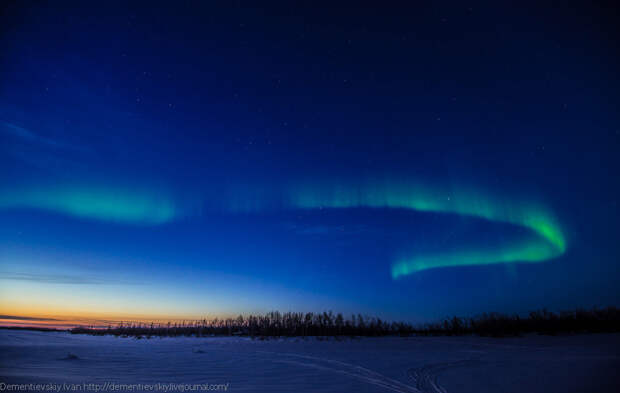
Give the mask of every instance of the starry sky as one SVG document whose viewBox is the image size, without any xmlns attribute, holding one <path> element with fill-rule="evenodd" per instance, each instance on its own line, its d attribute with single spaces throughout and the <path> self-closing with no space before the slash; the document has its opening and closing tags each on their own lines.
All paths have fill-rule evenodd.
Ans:
<svg viewBox="0 0 620 393">
<path fill-rule="evenodd" d="M 620 161 L 619 64 L 615 10 L 605 3 L 553 6 L 497 2 L 342 3 L 292 2 L 234 2 L 124 3 L 44 2 L 2 4 L 0 25 L 0 320 L 79 320 L 198 318 L 270 311 L 339 311 L 421 322 L 452 315 L 468 316 L 487 311 L 518 312 L 545 307 L 554 310 L 618 304 Z"/>
</svg>

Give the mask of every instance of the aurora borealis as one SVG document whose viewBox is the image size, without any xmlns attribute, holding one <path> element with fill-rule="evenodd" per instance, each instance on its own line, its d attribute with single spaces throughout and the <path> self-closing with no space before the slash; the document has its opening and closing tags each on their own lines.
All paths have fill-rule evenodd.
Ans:
<svg viewBox="0 0 620 393">
<path fill-rule="evenodd" d="M 64 188 L 63 186 L 50 189 L 44 188 L 40 189 L 34 187 L 28 191 L 15 192 L 11 190 L 5 190 L 0 199 L 0 209 L 22 208 L 29 209 L 39 209 L 68 214 L 76 217 L 118 222 L 142 224 L 158 224 L 167 222 L 175 218 L 175 207 L 171 201 L 149 195 L 148 193 L 122 190 L 106 187 L 94 188 L 90 187 L 74 188 Z"/>
<path fill-rule="evenodd" d="M 538 239 L 522 244 L 512 245 L 506 250 L 491 250 L 467 251 L 444 255 L 420 256 L 398 261 L 392 266 L 392 277 L 396 278 L 430 268 L 456 266 L 516 262 L 541 262 L 562 255 L 566 249 L 566 243 L 562 231 L 549 212 L 544 208 L 517 202 L 507 202 L 499 203 L 479 194 L 467 192 L 439 192 L 418 186 L 385 185 L 381 187 L 376 186 L 353 190 L 340 188 L 318 193 L 311 190 L 305 190 L 294 197 L 292 202 L 293 206 L 304 208 L 357 208 L 362 207 L 404 209 L 434 213 L 444 213 L 475 217 L 493 221 L 509 223 L 529 229 L 537 235 Z"/>
<path fill-rule="evenodd" d="M 355 208 L 408 209 L 421 212 L 454 214 L 508 223 L 526 228 L 536 234 L 538 238 L 522 244 L 512 245 L 506 249 L 457 252 L 456 254 L 420 256 L 398 261 L 392 265 L 391 274 L 394 279 L 429 268 L 515 262 L 541 262 L 562 255 L 566 248 L 565 240 L 559 226 L 545 209 L 531 205 L 498 203 L 476 193 L 440 192 L 419 186 L 385 185 L 375 185 L 362 188 L 331 188 L 322 187 L 301 189 L 282 199 L 287 202 L 280 208 L 291 209 L 351 209 Z M 45 209 L 77 217 L 132 224 L 158 225 L 171 221 L 179 214 L 173 201 L 154 198 L 147 193 L 135 194 L 112 188 L 65 188 L 33 190 L 12 195 L 7 190 L 0 201 L 0 209 L 23 208 Z M 239 202 L 245 193 L 238 191 L 237 204 L 228 206 L 226 210 L 243 211 L 239 204 L 245 207 L 247 213 L 265 206 L 276 206 L 275 201 L 257 201 Z M 219 205 L 226 205 L 227 201 L 220 201 Z"/>
<path fill-rule="evenodd" d="M 198 318 L 251 312 L 328 310 L 416 321 L 494 311 L 515 314 L 545 307 L 556 310 L 618 303 L 619 201 L 620 135 L 618 128 L 615 25 L 604 10 L 585 4 L 570 10 L 543 6 L 509 10 L 501 4 L 407 4 L 398 10 L 376 4 L 351 7 L 278 2 L 258 8 L 244 3 L 161 4 L 145 7 L 134 4 L 60 4 L 9 4 L 0 18 L 0 270 L 0 315 L 69 320 Z"/>
</svg>

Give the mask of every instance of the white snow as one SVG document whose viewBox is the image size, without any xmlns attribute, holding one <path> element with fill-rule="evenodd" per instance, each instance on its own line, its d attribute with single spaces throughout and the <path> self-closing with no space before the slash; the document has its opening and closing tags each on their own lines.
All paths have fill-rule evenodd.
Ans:
<svg viewBox="0 0 620 393">
<path fill-rule="evenodd" d="M 0 328 L 0 390 L 9 391 L 44 391 L 56 385 L 63 391 L 109 391 L 132 390 L 137 392 L 208 388 L 223 391 L 268 392 L 472 392 L 620 392 L 620 334 L 563 336 L 530 336 L 522 338 L 439 337 L 334 339 L 325 340 L 307 339 L 252 340 L 244 337 L 183 338 L 158 338 L 137 340 L 132 338 L 98 337 L 60 333 L 5 330 Z"/>
</svg>

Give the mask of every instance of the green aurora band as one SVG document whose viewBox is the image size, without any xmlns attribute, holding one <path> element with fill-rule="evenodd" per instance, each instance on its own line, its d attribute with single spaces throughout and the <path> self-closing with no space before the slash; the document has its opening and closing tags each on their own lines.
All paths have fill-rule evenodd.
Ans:
<svg viewBox="0 0 620 393">
<path fill-rule="evenodd" d="M 219 197 L 209 202 L 231 213 L 247 213 L 282 209 L 287 210 L 293 209 L 310 210 L 325 208 L 339 209 L 360 208 L 378 208 L 401 209 L 423 212 L 453 214 L 515 225 L 526 229 L 535 235 L 530 240 L 522 241 L 501 249 L 471 250 L 409 257 L 396 260 L 391 266 L 391 275 L 393 279 L 431 268 L 518 262 L 542 262 L 562 255 L 566 249 L 566 242 L 559 225 L 550 211 L 539 204 L 522 202 L 508 202 L 502 198 L 494 198 L 461 188 L 448 191 L 417 185 L 388 182 L 370 182 L 360 186 L 329 185 L 294 187 L 283 193 L 276 188 L 266 190 L 248 186 L 222 192 Z M 141 192 L 132 188 L 94 187 L 82 186 L 29 188 L 11 192 L 0 192 L 0 209 L 29 208 L 45 210 L 83 218 L 128 224 L 155 225 L 166 223 L 180 217 L 179 205 L 170 198 L 165 198 L 166 193 L 153 190 Z"/>
<path fill-rule="evenodd" d="M 558 223 L 550 212 L 540 205 L 531 203 L 509 203 L 464 190 L 439 191 L 426 187 L 401 184 L 386 184 L 380 183 L 358 187 L 304 187 L 296 189 L 291 195 L 290 203 L 293 207 L 303 209 L 332 208 L 383 208 L 406 209 L 415 211 L 454 214 L 516 225 L 527 229 L 536 235 L 534 239 L 522 242 L 503 249 L 454 252 L 442 254 L 422 255 L 401 259 L 392 264 L 391 273 L 393 279 L 431 268 L 518 262 L 542 262 L 562 255 L 566 249 L 566 242 Z"/>
<path fill-rule="evenodd" d="M 0 193 L 0 209 L 23 208 L 32 208 L 66 214 L 80 218 L 94 219 L 104 221 L 134 224 L 151 225 L 161 224 L 170 221 L 175 218 L 178 214 L 174 204 L 170 199 L 152 196 L 152 193 L 105 187 L 63 187 L 26 189 L 20 191 Z"/>
</svg>

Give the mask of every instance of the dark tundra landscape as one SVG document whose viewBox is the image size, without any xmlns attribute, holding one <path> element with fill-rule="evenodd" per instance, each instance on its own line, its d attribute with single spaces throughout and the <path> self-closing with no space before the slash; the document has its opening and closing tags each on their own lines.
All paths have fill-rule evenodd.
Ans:
<svg viewBox="0 0 620 393">
<path fill-rule="evenodd" d="M 387 323 L 375 318 L 354 317 L 349 320 L 328 312 L 312 314 L 271 312 L 265 315 L 233 319 L 162 324 L 123 323 L 115 327 L 101 328 L 76 327 L 69 331 L 33 330 L 20 328 L 0 329 L 0 360 L 4 366 L 0 370 L 5 390 L 18 390 L 21 385 L 28 391 L 131 391 L 140 390 L 181 391 L 332 392 L 354 391 L 369 392 L 540 392 L 614 392 L 620 390 L 620 379 L 616 376 L 620 365 L 620 312 L 614 308 L 565 312 L 558 315 L 547 312 L 533 312 L 526 318 L 493 314 L 467 320 L 453 318 L 440 323 L 417 327 L 404 323 Z"/>
<path fill-rule="evenodd" d="M 533 2 L 438 0 L 426 1 L 214 0 L 144 1 L 0 0 L 0 392 L 184 392 L 193 391 L 290 392 L 527 393 L 620 392 L 620 50 L 620 8 L 617 1 Z"/>
<path fill-rule="evenodd" d="M 100 337 L 31 331 L 0 330 L 0 359 L 3 365 L 0 372 L 6 392 L 11 384 L 26 387 L 14 391 L 43 391 L 29 384 L 54 384 L 61 387 L 55 391 L 75 391 L 73 385 L 80 385 L 79 391 L 136 391 L 140 390 L 181 391 L 324 392 L 454 392 L 474 393 L 511 392 L 616 392 L 620 387 L 617 374 L 619 366 L 620 334 L 553 336 L 529 336 L 518 338 L 497 339 L 478 337 L 390 337 L 343 340 L 309 338 L 303 339 L 284 338 L 266 341 L 255 340 L 245 337 L 224 337 L 202 338 L 178 337 L 159 340 L 123 340 L 110 336 Z"/>
</svg>

